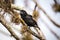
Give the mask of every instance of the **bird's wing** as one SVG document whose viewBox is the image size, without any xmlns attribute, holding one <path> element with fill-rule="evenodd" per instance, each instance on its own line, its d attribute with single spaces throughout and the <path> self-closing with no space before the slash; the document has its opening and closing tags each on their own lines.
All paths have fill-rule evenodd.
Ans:
<svg viewBox="0 0 60 40">
<path fill-rule="evenodd" d="M 26 16 L 26 20 L 27 22 L 37 24 L 35 20 L 33 19 L 31 15 L 27 15 L 29 16 Z"/>
<path fill-rule="evenodd" d="M 30 18 L 31 20 L 32 16 L 31 15 L 27 15 L 26 18 Z"/>
<path fill-rule="evenodd" d="M 31 22 L 32 24 L 33 20 L 31 15 L 27 15 L 25 18 L 26 21 L 30 23 Z"/>
</svg>

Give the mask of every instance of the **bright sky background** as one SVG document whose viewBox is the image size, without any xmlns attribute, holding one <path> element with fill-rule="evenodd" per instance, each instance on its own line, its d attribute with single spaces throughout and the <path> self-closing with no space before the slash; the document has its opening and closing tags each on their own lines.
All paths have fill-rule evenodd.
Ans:
<svg viewBox="0 0 60 40">
<path fill-rule="evenodd" d="M 54 36 L 54 34 L 51 33 L 51 31 L 47 27 L 50 27 L 54 32 L 56 32 L 57 35 L 60 37 L 60 32 L 59 31 L 60 31 L 60 28 L 57 28 L 48 18 L 46 15 L 44 15 L 44 13 L 41 10 L 39 12 L 40 13 L 40 17 L 37 22 L 38 23 L 38 25 L 41 29 L 42 30 L 46 38 L 46 40 L 59 40 Z M 41 5 L 41 6 L 47 13 L 56 23 L 60 24 L 60 13 L 56 13 L 52 10 L 52 5 L 54 4 L 54 1 L 53 0 L 37 0 L 38 3 Z M 14 38 L 9 36 L 9 32 L 3 26 L 2 24 L 0 24 L 0 40 L 12 40 L 13 39 L 13 40 L 16 40 Z M 32 11 L 34 8 L 35 5 L 33 1 L 29 0 L 28 4 L 30 8 L 28 9 L 28 8 L 26 8 L 27 10 L 26 10 L 28 12 L 28 14 L 31 14 L 32 15 Z M 24 5 L 24 2 L 23 2 L 24 0 L 16 0 L 15 3 L 17 6 L 21 6 L 24 7 L 25 5 Z M 14 27 L 16 26 L 17 29 L 19 29 L 20 28 L 20 25 L 13 25 Z M 9 19 L 9 17 L 8 17 L 9 15 L 6 16 L 5 14 L 6 19 Z M 39 40 L 36 38 L 34 37 L 35 40 Z M 19 35 L 16 31 L 17 35 Z M 44 22 L 42 20 L 44 20 Z M 19 26 L 19 28 L 17 26 Z M 41 19 L 43 19 L 41 20 Z M 48 24 L 46 25 L 46 24 Z M 20 36 L 21 37 L 21 35 Z M 58 1 L 59 2 L 59 1 Z M 9 21 L 9 20 L 8 20 Z M 44 23 L 45 22 L 45 23 Z"/>
</svg>

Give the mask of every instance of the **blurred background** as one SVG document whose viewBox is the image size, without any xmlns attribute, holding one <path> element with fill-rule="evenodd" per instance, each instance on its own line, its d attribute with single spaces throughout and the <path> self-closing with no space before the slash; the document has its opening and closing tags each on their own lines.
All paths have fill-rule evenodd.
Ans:
<svg viewBox="0 0 60 40">
<path fill-rule="evenodd" d="M 36 9 L 38 13 L 38 17 L 36 21 L 37 21 L 37 23 L 38 25 L 41 28 L 41 30 L 43 33 L 46 39 L 46 40 L 60 40 L 60 28 L 59 27 L 60 27 L 60 11 L 56 11 L 55 9 L 57 8 L 54 8 L 54 6 L 53 6 L 55 4 L 54 0 L 36 0 L 36 1 L 44 10 L 46 12 L 46 14 L 43 12 L 44 11 L 37 7 Z M 14 3 L 16 6 L 22 7 L 22 9 L 26 10 L 26 11 L 28 14 L 33 15 L 33 13 L 36 3 L 33 0 L 15 0 Z M 9 36 L 10 34 L 2 24 L 0 23 L 0 40 L 15 40 L 14 38 Z M 18 29 L 18 30 L 21 29 L 21 27 L 20 28 L 21 24 L 17 25 L 14 24 L 14 23 L 10 23 L 11 24 L 11 26 L 15 27 L 16 29 Z M 4 15 L 6 17 L 6 20 L 9 22 L 11 21 L 7 19 L 11 19 L 9 18 L 10 17 L 10 15 Z M 17 35 L 19 35 L 20 38 L 22 38 L 22 35 L 19 34 L 15 29 L 14 31 L 16 31 Z M 39 40 L 39 39 L 33 36 L 32 36 L 33 37 L 33 40 Z M 58 5 L 59 4 L 60 5 L 60 0 L 56 0 Z M 31 28 L 33 31 L 36 31 L 33 28 Z M 60 8 L 60 6 L 59 7 L 58 9 Z M 53 20 L 52 22 L 51 20 Z M 55 24 L 55 23 L 57 23 Z M 56 24 L 58 24 L 56 25 Z M 54 8 L 54 9 L 53 8 Z"/>
</svg>

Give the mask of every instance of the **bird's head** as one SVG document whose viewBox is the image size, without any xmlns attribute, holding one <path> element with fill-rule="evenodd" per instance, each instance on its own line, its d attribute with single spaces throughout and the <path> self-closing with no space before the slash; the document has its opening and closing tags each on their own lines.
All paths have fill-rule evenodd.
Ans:
<svg viewBox="0 0 60 40">
<path fill-rule="evenodd" d="M 20 14 L 22 17 L 22 15 L 26 16 L 27 14 L 28 13 L 24 10 L 20 10 Z"/>
</svg>

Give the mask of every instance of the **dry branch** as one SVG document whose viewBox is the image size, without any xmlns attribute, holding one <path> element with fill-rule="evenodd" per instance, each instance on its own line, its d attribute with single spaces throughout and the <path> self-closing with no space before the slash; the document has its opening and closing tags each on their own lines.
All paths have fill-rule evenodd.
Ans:
<svg viewBox="0 0 60 40">
<path fill-rule="evenodd" d="M 43 36 L 38 35 L 34 32 L 28 29 L 26 30 L 33 35 L 41 40 L 45 40 L 46 39 L 41 37 Z"/>
<path fill-rule="evenodd" d="M 37 2 L 36 0 L 32 0 L 36 3 L 37 3 L 38 8 L 42 10 L 44 13 L 50 20 L 54 25 L 60 28 L 60 24 L 57 23 L 52 19 L 51 18 L 45 11 Z"/>
<path fill-rule="evenodd" d="M 27 31 L 27 27 L 26 27 L 23 25 L 22 24 L 21 33 L 23 36 L 22 40 L 33 40 L 33 38 L 31 34 Z M 29 35 L 29 36 L 28 37 L 28 35 Z"/>
<path fill-rule="evenodd" d="M 16 40 L 21 40 L 19 38 L 12 29 L 10 25 L 9 25 L 1 14 L 0 15 L 0 20 L 1 24 L 5 25 L 4 26 L 11 34 Z"/>
<path fill-rule="evenodd" d="M 37 5 L 36 3 L 32 14 L 33 18 L 37 21 L 39 16 L 39 13 L 37 9 Z"/>
</svg>

